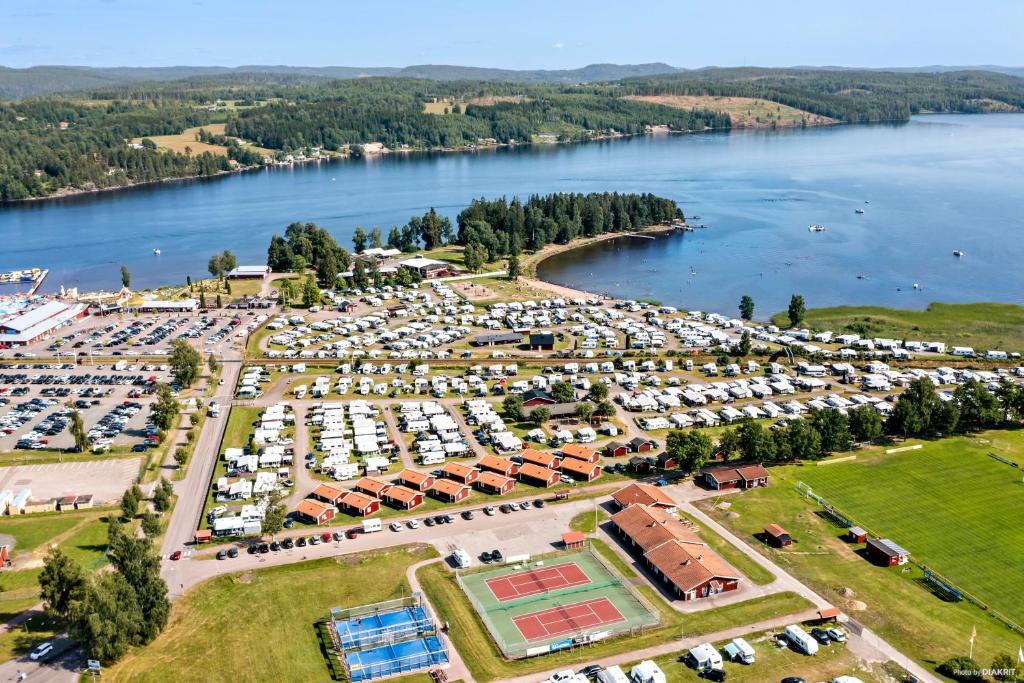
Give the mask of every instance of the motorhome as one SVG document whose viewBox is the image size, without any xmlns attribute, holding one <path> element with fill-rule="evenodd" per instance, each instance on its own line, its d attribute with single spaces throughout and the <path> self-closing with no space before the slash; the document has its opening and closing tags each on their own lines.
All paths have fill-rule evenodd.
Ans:
<svg viewBox="0 0 1024 683">
<path fill-rule="evenodd" d="M 786 627 L 784 631 L 785 636 L 796 650 L 810 656 L 815 655 L 818 651 L 818 642 L 808 633 L 798 625 L 794 624 Z"/>
</svg>

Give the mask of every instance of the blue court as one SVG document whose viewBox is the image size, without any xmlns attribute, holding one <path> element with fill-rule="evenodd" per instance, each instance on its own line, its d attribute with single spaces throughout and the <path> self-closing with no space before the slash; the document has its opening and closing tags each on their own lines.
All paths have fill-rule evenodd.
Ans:
<svg viewBox="0 0 1024 683">
<path fill-rule="evenodd" d="M 391 642 L 419 634 L 425 631 L 433 630 L 432 620 L 423 607 L 413 606 L 382 612 L 367 614 L 360 617 L 334 622 L 341 648 L 345 650 Z"/>
<path fill-rule="evenodd" d="M 448 656 L 445 648 L 438 636 L 429 636 L 357 651 L 345 653 L 345 660 L 353 683 L 365 681 L 410 671 L 441 665 L 448 662 Z"/>
</svg>

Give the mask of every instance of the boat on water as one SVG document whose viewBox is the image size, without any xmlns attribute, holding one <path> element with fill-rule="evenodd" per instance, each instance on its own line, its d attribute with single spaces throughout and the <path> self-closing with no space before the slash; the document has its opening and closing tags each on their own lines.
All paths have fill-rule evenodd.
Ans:
<svg viewBox="0 0 1024 683">
<path fill-rule="evenodd" d="M 961 250 L 953 250 L 953 255 L 958 258 L 962 257 L 966 254 Z"/>
<path fill-rule="evenodd" d="M 827 228 L 825 225 L 819 224 L 813 224 L 808 227 L 809 232 L 825 232 Z"/>
<path fill-rule="evenodd" d="M 855 213 L 858 214 L 864 214 L 865 212 L 865 210 L 860 208 L 856 209 L 855 208 Z"/>
<path fill-rule="evenodd" d="M 159 255 L 162 253 L 160 249 L 158 248 L 154 248 L 153 250 L 153 254 L 155 255 Z"/>
<path fill-rule="evenodd" d="M 14 284 L 29 283 L 37 281 L 41 275 L 42 271 L 39 267 L 35 267 L 29 269 L 15 270 L 4 273 L 0 273 L 0 284 Z"/>
</svg>

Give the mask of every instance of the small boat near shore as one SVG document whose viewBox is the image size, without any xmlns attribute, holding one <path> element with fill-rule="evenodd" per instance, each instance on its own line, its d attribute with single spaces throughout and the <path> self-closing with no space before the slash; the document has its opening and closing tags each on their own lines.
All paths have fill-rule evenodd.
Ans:
<svg viewBox="0 0 1024 683">
<path fill-rule="evenodd" d="M 954 249 L 953 254 L 955 257 L 960 258 L 964 256 L 965 254 L 966 253 L 961 250 L 955 250 Z"/>
<path fill-rule="evenodd" d="M 860 208 L 856 209 L 855 208 L 855 213 L 858 214 L 865 214 L 865 210 Z"/>
<path fill-rule="evenodd" d="M 37 267 L 27 269 L 10 271 L 5 273 L 0 273 L 0 284 L 19 284 L 35 282 L 39 279 L 42 273 L 41 269 Z"/>
<path fill-rule="evenodd" d="M 825 232 L 827 229 L 825 225 L 819 224 L 815 224 L 808 226 L 808 231 L 816 233 Z"/>
</svg>

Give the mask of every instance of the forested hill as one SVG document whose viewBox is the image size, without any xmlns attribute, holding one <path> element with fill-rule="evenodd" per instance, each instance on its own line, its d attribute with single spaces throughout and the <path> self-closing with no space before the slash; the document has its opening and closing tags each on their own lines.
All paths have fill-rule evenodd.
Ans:
<svg viewBox="0 0 1024 683">
<path fill-rule="evenodd" d="M 848 70 L 778 69 L 715 69 L 638 77 L 592 84 L 521 83 L 494 81 L 377 77 L 331 80 L 282 67 L 283 73 L 217 73 L 180 79 L 119 85 L 103 80 L 78 93 L 0 102 L 0 200 L 16 200 L 76 191 L 88 191 L 172 178 L 211 175 L 300 155 L 360 155 L 371 142 L 392 149 L 461 150 L 493 145 L 567 142 L 642 133 L 657 125 L 676 131 L 726 130 L 734 126 L 774 126 L 901 121 L 918 112 L 1024 111 L 1024 79 L 989 72 L 905 73 Z M 600 76 L 600 64 L 590 75 Z"/>
</svg>

